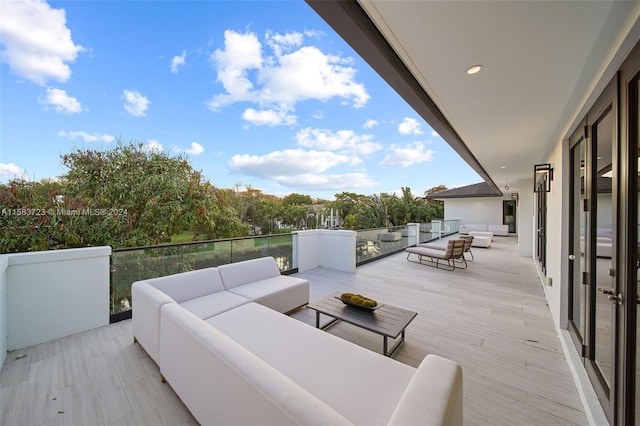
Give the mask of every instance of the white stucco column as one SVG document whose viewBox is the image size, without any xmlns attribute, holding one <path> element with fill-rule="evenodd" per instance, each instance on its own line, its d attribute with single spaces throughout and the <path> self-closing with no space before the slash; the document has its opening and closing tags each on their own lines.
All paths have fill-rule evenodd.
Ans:
<svg viewBox="0 0 640 426">
<path fill-rule="evenodd" d="M 345 272 L 355 272 L 356 264 L 356 232 L 344 230 L 308 230 L 294 232 L 297 236 L 297 245 L 296 254 L 298 261 L 298 268 L 300 272 L 320 267 L 332 269 Z"/>
</svg>

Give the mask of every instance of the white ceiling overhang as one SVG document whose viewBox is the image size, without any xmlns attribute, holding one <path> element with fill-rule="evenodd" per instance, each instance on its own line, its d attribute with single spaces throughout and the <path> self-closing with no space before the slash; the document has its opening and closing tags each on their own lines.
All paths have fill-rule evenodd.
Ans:
<svg viewBox="0 0 640 426">
<path fill-rule="evenodd" d="M 441 113 L 422 117 L 438 131 L 438 121 L 445 120 L 453 131 L 442 130 L 441 134 L 464 159 L 484 178 L 501 189 L 508 180 L 512 188 L 521 179 L 533 177 L 533 164 L 545 161 L 550 152 L 578 121 L 597 91 L 609 81 L 639 36 L 640 1 L 421 1 L 359 0 L 360 6 L 433 103 Z M 397 90 L 395 79 L 383 67 L 379 67 L 368 46 L 354 35 L 363 28 L 362 22 L 347 23 L 355 15 L 352 11 L 327 11 L 326 0 L 306 1 Z M 484 66 L 478 74 L 467 76 L 466 69 L 476 63 Z"/>
</svg>

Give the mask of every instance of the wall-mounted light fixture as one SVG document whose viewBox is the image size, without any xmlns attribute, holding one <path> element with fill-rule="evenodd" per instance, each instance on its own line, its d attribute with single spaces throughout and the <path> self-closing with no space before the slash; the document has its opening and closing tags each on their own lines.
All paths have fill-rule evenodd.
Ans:
<svg viewBox="0 0 640 426">
<path fill-rule="evenodd" d="M 511 193 L 511 198 L 513 202 L 514 200 L 517 204 L 517 202 L 519 199 L 519 193 L 515 192 L 516 193 Z"/>
<path fill-rule="evenodd" d="M 553 169 L 549 163 L 539 164 L 534 165 L 534 192 L 551 192 L 551 182 L 553 179 Z"/>
</svg>

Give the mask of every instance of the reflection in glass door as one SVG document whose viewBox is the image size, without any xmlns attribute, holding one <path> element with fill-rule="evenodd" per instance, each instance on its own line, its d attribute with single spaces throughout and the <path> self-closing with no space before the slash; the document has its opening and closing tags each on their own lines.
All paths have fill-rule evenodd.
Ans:
<svg viewBox="0 0 640 426">
<path fill-rule="evenodd" d="M 595 197 L 595 233 L 591 239 L 595 250 L 595 257 L 593 261 L 593 277 L 597 291 L 591 308 L 593 309 L 592 338 L 593 343 L 590 363 L 600 382 L 606 399 L 610 400 L 611 388 L 613 384 L 613 366 L 615 349 L 614 345 L 615 341 L 615 314 L 617 290 L 613 278 L 615 267 L 613 263 L 615 242 L 615 205 L 612 195 L 616 173 L 616 166 L 613 139 L 614 139 L 613 112 L 612 108 L 607 108 L 592 127 L 593 151 L 596 157 L 591 160 L 594 167 L 596 192 Z"/>
<path fill-rule="evenodd" d="M 517 210 L 516 201 L 512 199 L 513 200 L 503 200 L 503 224 L 508 225 L 509 233 L 517 233 L 516 212 Z"/>
</svg>

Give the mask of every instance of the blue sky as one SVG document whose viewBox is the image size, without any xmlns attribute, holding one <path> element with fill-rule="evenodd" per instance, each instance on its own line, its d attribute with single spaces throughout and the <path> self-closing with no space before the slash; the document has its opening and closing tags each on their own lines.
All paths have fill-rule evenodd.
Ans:
<svg viewBox="0 0 640 426">
<path fill-rule="evenodd" d="M 183 155 L 215 186 L 229 188 L 239 183 L 280 196 L 295 192 L 328 199 L 343 191 L 367 194 L 396 191 L 408 185 L 417 196 L 434 185 L 458 186 L 482 181 L 472 169 L 303 1 L 175 1 L 1 1 L 0 8 L 0 182 L 18 175 L 37 181 L 66 173 L 59 156 L 77 149 L 107 149 L 119 139 L 143 143 L 147 148 Z"/>
</svg>

